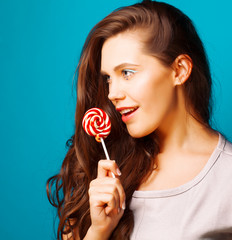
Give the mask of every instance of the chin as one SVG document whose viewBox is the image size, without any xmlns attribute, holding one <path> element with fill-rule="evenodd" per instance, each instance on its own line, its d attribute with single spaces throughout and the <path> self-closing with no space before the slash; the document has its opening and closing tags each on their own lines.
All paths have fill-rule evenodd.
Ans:
<svg viewBox="0 0 232 240">
<path fill-rule="evenodd" d="M 135 131 L 128 129 L 128 132 L 131 137 L 136 138 L 141 138 L 147 136 L 153 132 L 147 132 L 139 131 Z"/>
</svg>

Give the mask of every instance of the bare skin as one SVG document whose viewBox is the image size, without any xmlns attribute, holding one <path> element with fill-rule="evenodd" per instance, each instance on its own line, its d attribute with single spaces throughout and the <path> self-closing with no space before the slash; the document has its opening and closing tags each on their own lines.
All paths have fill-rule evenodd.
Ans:
<svg viewBox="0 0 232 240">
<path fill-rule="evenodd" d="M 91 220 L 92 224 L 90 230 L 95 237 L 99 235 L 99 239 L 107 239 L 117 225 L 124 212 L 125 206 L 125 194 L 122 186 L 120 182 L 119 178 L 110 177 L 110 173 L 112 172 L 119 177 L 120 173 L 115 161 L 105 160 L 100 160 L 98 167 L 98 175 L 96 179 L 91 182 L 89 190 L 90 204 L 90 208 Z"/>
<path fill-rule="evenodd" d="M 147 181 L 141 184 L 138 190 L 146 191 L 155 190 L 163 190 L 178 187 L 190 181 L 200 173 L 209 159 L 215 148 L 218 142 L 218 134 L 210 130 L 202 130 L 202 135 L 198 135 L 194 133 L 191 137 L 186 134 L 186 138 L 183 142 L 182 141 L 183 145 L 178 145 L 177 141 L 183 140 L 179 138 L 174 138 L 170 141 L 168 145 L 163 144 L 163 149 L 158 155 L 156 159 L 157 164 L 158 168 L 152 172 Z M 171 148 L 166 148 L 170 144 Z"/>
<path fill-rule="evenodd" d="M 185 55 L 178 56 L 171 67 L 165 67 L 156 59 L 144 53 L 142 44 L 140 40 L 141 32 L 126 32 L 109 38 L 103 45 L 102 52 L 101 72 L 106 75 L 109 83 L 109 98 L 117 109 L 127 108 L 131 109 L 133 106 L 136 110 L 130 118 L 124 118 L 129 134 L 133 137 L 137 138 L 145 136 L 155 131 L 158 135 L 160 140 L 160 153 L 156 156 L 156 160 L 158 167 L 149 177 L 146 182 L 142 183 L 138 190 L 146 191 L 167 189 L 177 187 L 190 181 L 202 170 L 216 146 L 218 142 L 218 134 L 212 130 L 204 126 L 197 121 L 192 116 L 186 109 L 182 85 L 187 81 L 191 73 L 192 67 L 191 59 Z M 90 204 L 91 225 L 84 239 L 89 240 L 108 239 L 114 229 L 117 225 L 124 212 L 124 208 L 125 194 L 120 181 L 120 175 L 117 165 L 115 161 L 103 160 L 99 162 L 97 178 L 91 182 L 89 190 Z M 113 172 L 118 178 L 114 179 L 109 172 Z M 78 240 L 78 228 L 75 233 Z"/>
<path fill-rule="evenodd" d="M 125 207 L 125 194 L 122 186 L 119 179 L 121 174 L 114 160 L 100 160 L 98 164 L 98 173 L 97 178 L 90 183 L 89 192 L 90 213 L 91 217 L 91 225 L 84 239 L 85 240 L 107 240 L 123 215 Z M 78 232 L 78 228 L 75 231 L 75 239 L 78 240 L 80 239 Z M 68 234 L 70 235 L 63 236 L 64 239 L 72 239 L 72 234 Z M 117 178 L 113 178 L 111 173 L 115 173 L 114 174 Z"/>
<path fill-rule="evenodd" d="M 177 187 L 188 182 L 198 175 L 204 167 L 217 145 L 219 138 L 218 133 L 211 129 L 204 126 L 200 123 L 187 112 L 184 106 L 184 98 L 183 98 L 181 86 L 177 86 L 179 88 L 177 93 L 180 105 L 178 108 L 178 112 L 174 111 L 175 117 L 168 119 L 168 117 L 156 131 L 160 140 L 160 153 L 157 155 L 156 160 L 158 167 L 149 177 L 146 182 L 141 184 L 138 190 L 148 191 L 149 190 L 163 190 Z"/>
</svg>

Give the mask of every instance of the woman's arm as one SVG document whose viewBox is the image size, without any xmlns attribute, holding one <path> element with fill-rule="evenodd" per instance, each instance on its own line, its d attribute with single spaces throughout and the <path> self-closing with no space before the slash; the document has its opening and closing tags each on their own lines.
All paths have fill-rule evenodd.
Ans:
<svg viewBox="0 0 232 240">
<path fill-rule="evenodd" d="M 122 175 L 121 174 L 115 161 L 109 160 L 100 160 L 98 164 L 98 173 L 97 178 L 90 183 L 89 192 L 90 215 L 91 219 L 91 225 L 86 234 L 84 240 L 107 240 L 110 236 L 113 231 L 116 227 L 119 221 L 123 215 L 125 207 L 125 193 L 118 176 Z M 64 240 L 74 240 L 71 232 L 63 237 Z M 75 240 L 80 240 L 79 233 L 78 229 L 74 229 Z M 115 174 L 116 178 L 111 178 L 111 173 Z"/>
</svg>

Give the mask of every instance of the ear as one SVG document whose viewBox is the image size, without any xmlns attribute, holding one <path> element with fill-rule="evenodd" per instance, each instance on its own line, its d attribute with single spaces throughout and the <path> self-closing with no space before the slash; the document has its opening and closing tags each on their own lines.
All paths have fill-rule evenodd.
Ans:
<svg viewBox="0 0 232 240">
<path fill-rule="evenodd" d="M 188 55 L 182 54 L 183 55 L 179 55 L 175 60 L 172 65 L 173 68 L 175 73 L 174 84 L 175 85 L 181 85 L 185 83 L 187 81 L 191 74 L 192 70 L 192 60 Z"/>
</svg>

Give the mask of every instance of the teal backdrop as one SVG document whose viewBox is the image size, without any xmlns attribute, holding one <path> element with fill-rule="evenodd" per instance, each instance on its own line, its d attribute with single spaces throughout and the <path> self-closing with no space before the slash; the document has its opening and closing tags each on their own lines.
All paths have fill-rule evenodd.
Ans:
<svg viewBox="0 0 232 240">
<path fill-rule="evenodd" d="M 9 240 L 42 240 L 55 239 L 54 232 L 54 221 L 56 213 L 47 200 L 45 188 L 46 180 L 58 171 L 66 152 L 65 143 L 74 130 L 75 92 L 73 88 L 73 78 L 82 46 L 89 31 L 95 24 L 114 9 L 121 6 L 136 3 L 132 0 L 101 0 L 97 1 L 63 0 L 0 0 L 0 152 L 0 164 L 1 168 L 0 179 L 1 188 L 0 193 L 0 239 Z M 215 127 L 232 140 L 232 95 L 232 79 L 231 75 L 232 65 L 231 57 L 232 53 L 231 13 L 232 1 L 228 0 L 217 1 L 213 0 L 172 0 L 164 2 L 170 3 L 184 11 L 194 22 L 202 39 L 205 44 L 211 66 L 214 84 L 214 104 L 213 121 Z"/>
</svg>

